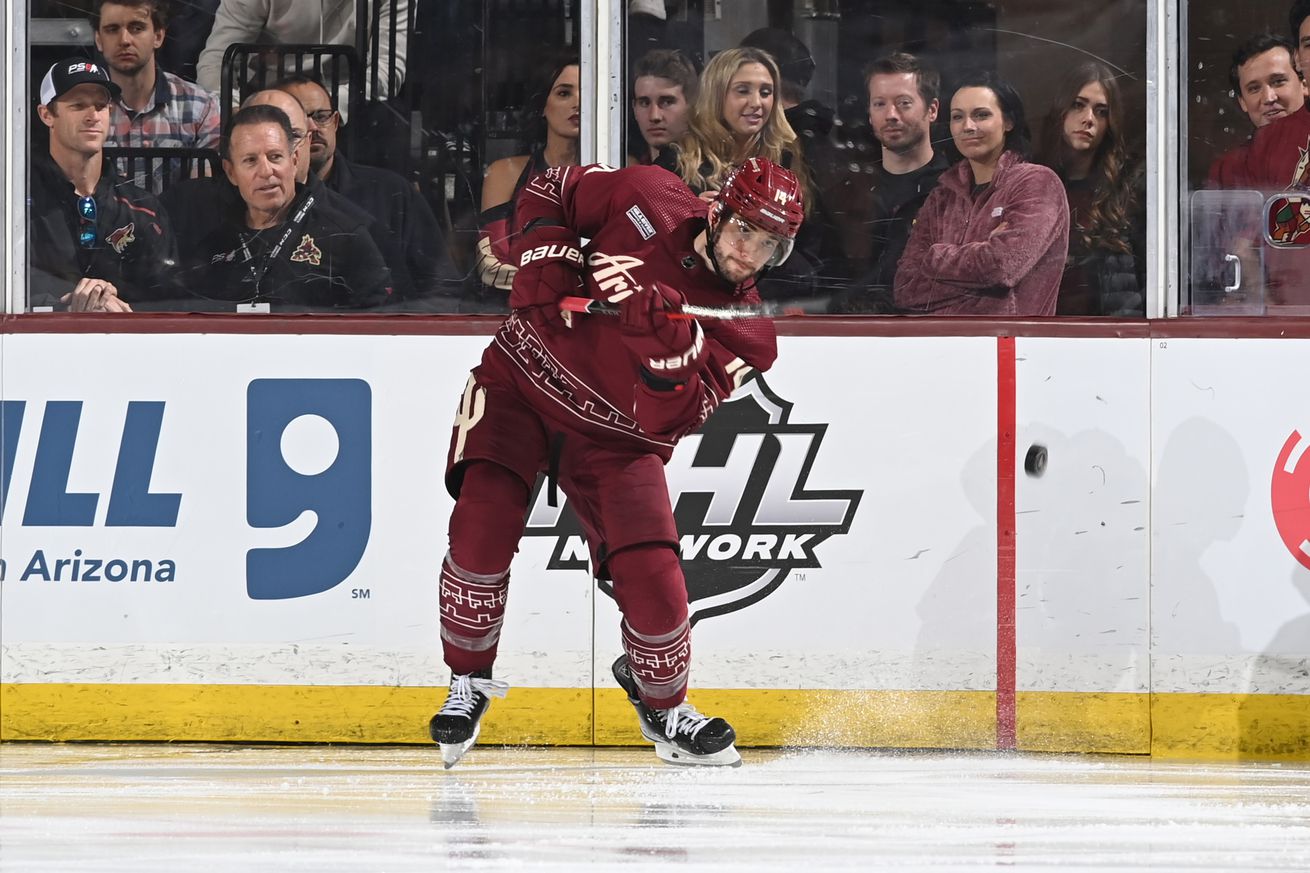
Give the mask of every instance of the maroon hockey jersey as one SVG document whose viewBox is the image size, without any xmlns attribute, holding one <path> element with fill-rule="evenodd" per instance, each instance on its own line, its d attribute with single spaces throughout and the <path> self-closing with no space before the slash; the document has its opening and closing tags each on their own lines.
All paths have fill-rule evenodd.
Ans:
<svg viewBox="0 0 1310 873">
<path fill-rule="evenodd" d="M 697 429 L 726 397 L 752 373 L 768 369 L 776 358 L 776 334 L 769 318 L 700 319 L 708 350 L 701 369 L 679 391 L 655 391 L 644 383 L 637 360 L 621 341 L 619 318 L 606 315 L 575 315 L 569 328 L 561 319 L 555 292 L 532 283 L 536 271 L 519 270 L 509 299 L 512 311 L 484 355 L 481 367 L 488 375 L 514 383 L 522 396 L 560 432 L 580 434 L 596 441 L 656 453 L 667 460 L 677 439 Z M 708 268 L 692 246 L 706 224 L 707 204 L 691 193 L 678 177 L 654 165 L 619 168 L 593 165 L 550 169 L 532 179 L 517 198 L 516 223 L 519 230 L 535 222 L 564 226 L 577 234 L 585 264 L 586 293 L 603 301 L 622 290 L 658 281 L 683 293 L 690 304 L 714 306 L 759 303 L 755 290 L 736 288 Z M 513 263 L 539 244 L 530 233 L 517 237 Z"/>
</svg>

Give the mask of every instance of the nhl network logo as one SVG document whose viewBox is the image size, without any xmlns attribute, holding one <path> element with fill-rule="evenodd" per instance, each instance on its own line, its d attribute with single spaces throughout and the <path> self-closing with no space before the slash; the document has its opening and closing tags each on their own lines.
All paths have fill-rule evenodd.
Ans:
<svg viewBox="0 0 1310 873">
<path fill-rule="evenodd" d="M 831 536 L 848 533 L 863 492 L 858 490 L 808 490 L 808 478 L 822 444 L 827 424 L 794 424 L 789 421 L 792 404 L 776 396 L 760 376 L 746 382 L 712 416 L 701 431 L 684 439 L 666 469 L 676 517 L 693 621 L 739 610 L 763 599 L 784 583 L 793 570 L 821 567 L 816 549 Z M 538 483 L 524 535 L 556 538 L 547 569 L 589 569 L 588 551 L 577 520 L 567 506 L 548 507 L 543 483 Z M 610 582 L 601 582 L 601 589 L 612 597 Z"/>
</svg>

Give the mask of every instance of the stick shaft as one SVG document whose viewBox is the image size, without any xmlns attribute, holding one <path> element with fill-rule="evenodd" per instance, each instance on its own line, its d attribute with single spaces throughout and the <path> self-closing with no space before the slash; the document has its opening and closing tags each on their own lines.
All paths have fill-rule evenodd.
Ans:
<svg viewBox="0 0 1310 873">
<path fill-rule="evenodd" d="M 763 317 L 773 314 L 771 308 L 768 304 L 752 307 L 745 306 L 729 307 L 710 307 L 685 304 L 676 312 L 668 312 L 668 317 L 672 319 L 689 320 L 700 317 L 722 319 L 733 319 Z M 590 298 L 573 296 L 561 298 L 558 305 L 562 311 L 596 314 L 618 315 L 621 309 L 618 305 Z"/>
</svg>

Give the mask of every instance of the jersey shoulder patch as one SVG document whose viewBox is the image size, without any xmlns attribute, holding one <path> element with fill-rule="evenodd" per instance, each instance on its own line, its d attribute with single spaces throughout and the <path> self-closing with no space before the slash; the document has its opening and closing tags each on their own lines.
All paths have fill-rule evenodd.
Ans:
<svg viewBox="0 0 1310 873">
<path fill-rule="evenodd" d="M 653 226 L 647 217 L 637 205 L 633 205 L 625 214 L 630 221 L 644 240 L 648 240 L 652 238 L 656 232 Z"/>
</svg>

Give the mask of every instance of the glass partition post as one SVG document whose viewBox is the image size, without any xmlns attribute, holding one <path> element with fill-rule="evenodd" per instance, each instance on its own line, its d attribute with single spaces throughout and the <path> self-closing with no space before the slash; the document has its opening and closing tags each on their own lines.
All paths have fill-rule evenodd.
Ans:
<svg viewBox="0 0 1310 873">
<path fill-rule="evenodd" d="M 5 120 L 0 125 L 0 204 L 4 225 L 1 231 L 4 246 L 0 248 L 0 279 L 3 283 L 4 299 L 0 301 L 0 311 L 10 313 L 23 311 L 25 300 L 26 276 L 26 242 L 27 118 L 26 88 L 27 76 L 27 0 L 12 0 L 2 6 L 3 25 L 0 34 L 0 51 L 4 63 L 3 91 L 0 95 L 0 112 Z"/>
<path fill-rule="evenodd" d="M 1179 275 L 1180 240 L 1173 228 L 1179 228 L 1180 198 L 1169 193 L 1179 191 L 1180 143 L 1186 140 L 1186 118 L 1180 107 L 1179 71 L 1182 67 L 1179 14 L 1186 11 L 1173 0 L 1150 0 L 1147 27 L 1148 110 L 1147 117 L 1148 230 L 1147 237 L 1147 317 L 1177 316 L 1180 290 Z"/>
</svg>

